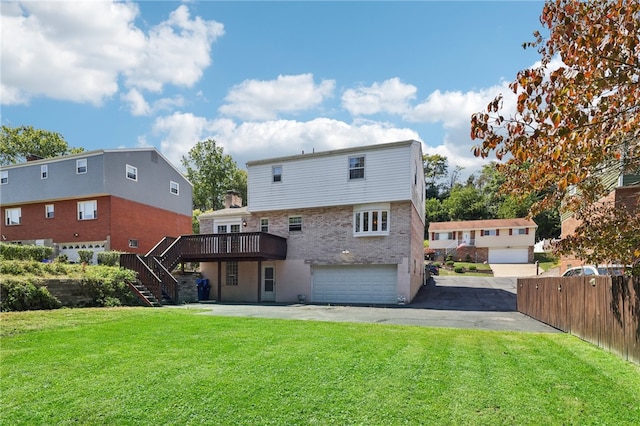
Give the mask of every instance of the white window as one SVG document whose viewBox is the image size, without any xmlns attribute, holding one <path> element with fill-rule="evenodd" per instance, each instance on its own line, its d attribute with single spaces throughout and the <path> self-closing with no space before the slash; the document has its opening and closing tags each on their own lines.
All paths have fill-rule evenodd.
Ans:
<svg viewBox="0 0 640 426">
<path fill-rule="evenodd" d="M 83 174 L 87 173 L 87 159 L 79 159 L 77 160 L 76 161 L 76 173 L 79 174 Z"/>
<path fill-rule="evenodd" d="M 238 284 L 238 262 L 227 262 L 226 265 L 226 285 L 233 286 L 237 286 Z"/>
<path fill-rule="evenodd" d="M 262 218 L 260 221 L 260 226 L 261 232 L 269 232 L 269 219 L 267 218 Z"/>
<path fill-rule="evenodd" d="M 513 232 L 514 235 L 524 235 L 528 234 L 528 229 L 526 228 L 516 228 L 518 229 L 514 229 Z"/>
<path fill-rule="evenodd" d="M 175 195 L 179 195 L 179 185 L 177 182 L 171 181 L 170 182 L 170 193 L 171 193 Z"/>
<path fill-rule="evenodd" d="M 45 218 L 50 219 L 50 218 L 54 218 L 54 205 L 52 204 L 47 204 L 49 205 L 45 205 Z"/>
<path fill-rule="evenodd" d="M 8 184 L 8 171 L 0 171 L 0 184 Z"/>
<path fill-rule="evenodd" d="M 365 156 L 358 156 L 356 157 L 349 157 L 349 180 L 358 179 L 364 179 L 365 175 Z"/>
<path fill-rule="evenodd" d="M 490 229 L 486 230 L 482 230 L 481 233 L 482 236 L 497 236 L 499 235 L 499 231 L 496 229 Z"/>
<path fill-rule="evenodd" d="M 9 208 L 5 209 L 5 224 L 8 226 L 16 225 L 20 225 L 21 223 L 21 208 Z"/>
<path fill-rule="evenodd" d="M 439 240 L 452 240 L 454 239 L 453 232 L 438 232 L 440 233 L 435 233 L 436 239 Z"/>
<path fill-rule="evenodd" d="M 372 236 L 389 235 L 389 221 L 390 219 L 389 204 L 372 206 L 364 206 L 354 207 L 353 226 L 353 230 L 354 236 Z"/>
<path fill-rule="evenodd" d="M 127 164 L 126 167 L 126 178 L 135 181 L 137 181 L 137 167 L 132 166 Z"/>
<path fill-rule="evenodd" d="M 273 166 L 272 169 L 272 174 L 273 182 L 281 182 L 282 180 L 282 166 Z"/>
<path fill-rule="evenodd" d="M 48 177 L 48 165 L 41 165 L 41 179 L 47 179 Z"/>
<path fill-rule="evenodd" d="M 293 217 L 289 217 L 289 231 L 302 231 L 302 217 L 300 216 L 291 216 Z"/>
<path fill-rule="evenodd" d="M 97 200 L 92 200 L 90 201 L 77 202 L 78 210 L 78 220 L 88 220 L 97 218 Z"/>
<path fill-rule="evenodd" d="M 129 248 L 138 248 L 138 240 L 136 239 L 129 239 L 129 243 L 128 244 Z"/>
</svg>

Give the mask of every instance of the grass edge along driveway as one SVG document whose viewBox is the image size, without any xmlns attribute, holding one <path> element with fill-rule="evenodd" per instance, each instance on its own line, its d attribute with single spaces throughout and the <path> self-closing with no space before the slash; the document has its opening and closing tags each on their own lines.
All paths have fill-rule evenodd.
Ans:
<svg viewBox="0 0 640 426">
<path fill-rule="evenodd" d="M 633 425 L 640 419 L 640 368 L 567 334 L 502 332 L 373 324 L 337 323 L 206 316 L 190 310 L 134 308 L 105 308 L 12 313 L 1 313 L 0 386 L 2 401 L 0 423 L 16 425 L 73 424 L 264 424 L 308 425 L 343 424 L 382 425 L 407 424 L 520 424 L 594 424 Z"/>
</svg>

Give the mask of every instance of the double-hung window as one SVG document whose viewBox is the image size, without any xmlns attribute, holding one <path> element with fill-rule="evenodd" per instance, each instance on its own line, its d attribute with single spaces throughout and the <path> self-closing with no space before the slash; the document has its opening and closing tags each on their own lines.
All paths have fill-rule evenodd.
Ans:
<svg viewBox="0 0 640 426">
<path fill-rule="evenodd" d="M 499 231 L 496 229 L 486 229 L 481 231 L 481 236 L 497 236 L 499 235 Z"/>
<path fill-rule="evenodd" d="M 293 217 L 289 217 L 289 231 L 302 231 L 302 217 L 300 216 L 291 216 Z"/>
<path fill-rule="evenodd" d="M 282 166 L 273 166 L 272 169 L 272 179 L 274 183 L 277 182 L 281 182 L 282 180 Z"/>
<path fill-rule="evenodd" d="M 48 177 L 48 165 L 41 165 L 41 179 L 47 179 Z"/>
<path fill-rule="evenodd" d="M 21 208 L 9 208 L 5 209 L 5 224 L 8 226 L 16 225 L 20 225 L 21 223 Z"/>
<path fill-rule="evenodd" d="M 86 158 L 84 159 L 80 159 L 76 160 L 76 174 L 83 174 L 87 173 L 87 160 Z"/>
<path fill-rule="evenodd" d="M 355 206 L 353 216 L 353 232 L 354 236 L 384 236 L 389 235 L 390 223 L 390 208 L 389 204 L 381 204 L 379 205 L 371 205 Z"/>
<path fill-rule="evenodd" d="M 262 218 L 260 221 L 260 228 L 261 232 L 269 233 L 269 219 L 267 218 Z"/>
<path fill-rule="evenodd" d="M 126 167 L 126 178 L 135 181 L 137 181 L 137 167 L 132 166 L 127 164 Z"/>
<path fill-rule="evenodd" d="M 86 220 L 97 219 L 97 200 L 92 200 L 90 201 L 83 201 L 77 203 L 77 210 L 78 220 Z"/>
<path fill-rule="evenodd" d="M 360 179 L 365 179 L 365 156 L 354 156 L 349 158 L 349 180 Z"/>
<path fill-rule="evenodd" d="M 52 204 L 47 204 L 49 205 L 45 205 L 45 218 L 49 219 L 54 218 L 54 205 Z"/>
<path fill-rule="evenodd" d="M 4 170 L 6 171 L 0 171 L 0 184 L 8 184 L 9 179 L 8 175 L 8 171 Z"/>
<path fill-rule="evenodd" d="M 171 181 L 170 182 L 170 193 L 175 195 L 179 195 L 179 185 L 177 182 Z"/>
</svg>

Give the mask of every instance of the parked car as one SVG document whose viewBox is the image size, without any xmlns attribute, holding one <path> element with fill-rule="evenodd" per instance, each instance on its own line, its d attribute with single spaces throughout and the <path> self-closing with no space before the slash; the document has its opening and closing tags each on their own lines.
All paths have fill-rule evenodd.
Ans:
<svg viewBox="0 0 640 426">
<path fill-rule="evenodd" d="M 599 266 L 585 265 L 583 266 L 573 267 L 566 270 L 562 275 L 563 277 L 572 276 L 587 276 L 618 275 L 624 275 L 624 268 L 617 266 Z"/>
<path fill-rule="evenodd" d="M 437 265 L 433 264 L 427 264 L 425 267 L 426 270 L 432 275 L 439 275 L 439 268 Z"/>
</svg>

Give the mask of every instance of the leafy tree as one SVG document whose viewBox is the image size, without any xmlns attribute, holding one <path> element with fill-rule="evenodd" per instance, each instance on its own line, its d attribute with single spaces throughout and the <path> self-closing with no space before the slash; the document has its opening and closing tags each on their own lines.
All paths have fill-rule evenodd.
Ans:
<svg viewBox="0 0 640 426">
<path fill-rule="evenodd" d="M 635 172 L 640 169 L 640 116 L 638 112 L 640 96 L 640 54 L 638 50 L 640 34 L 640 2 L 620 0 L 594 0 L 586 2 L 574 0 L 557 0 L 544 3 L 540 21 L 550 33 L 545 37 L 539 32 L 534 33 L 535 41 L 523 44 L 524 48 L 537 48 L 542 58 L 539 66 L 519 72 L 509 87 L 517 97 L 516 113 L 504 116 L 502 94 L 489 103 L 487 110 L 471 115 L 471 137 L 482 141 L 475 149 L 476 156 L 486 157 L 493 151 L 497 158 L 507 160 L 498 166 L 506 178 L 504 187 L 514 194 L 541 194 L 531 208 L 534 214 L 561 203 L 562 210 L 572 211 L 581 223 L 580 232 L 610 226 L 621 235 L 637 230 L 634 220 L 616 221 L 613 205 L 601 207 L 596 216 L 590 206 L 609 191 L 601 178 L 606 173 Z M 583 232 L 568 240 L 562 249 L 566 253 L 573 251 L 583 257 L 600 262 L 631 262 L 640 257 L 640 245 L 624 256 L 613 248 L 621 242 L 619 238 L 609 238 L 609 232 L 600 232 L 601 237 Z M 640 212 L 628 211 L 629 219 L 634 219 Z M 554 65 L 556 58 L 562 62 L 558 67 Z"/>
<path fill-rule="evenodd" d="M 429 224 L 433 222 L 445 222 L 450 220 L 449 214 L 443 205 L 442 201 L 436 198 L 430 198 L 425 200 L 425 238 L 428 238 L 428 232 Z"/>
<path fill-rule="evenodd" d="M 423 157 L 423 164 L 425 179 L 425 186 L 426 190 L 425 198 L 437 198 L 441 196 L 446 185 L 445 183 L 448 176 L 448 161 L 447 157 L 437 154 L 429 155 L 425 154 Z"/>
<path fill-rule="evenodd" d="M 189 151 L 188 155 L 182 157 L 182 164 L 185 168 L 187 177 L 193 184 L 193 208 L 203 211 L 212 209 L 217 210 L 224 207 L 224 198 L 227 191 L 233 189 L 246 194 L 246 177 L 243 183 L 236 164 L 230 155 L 223 153 L 223 148 L 216 146 L 215 140 L 208 139 L 199 142 Z M 244 184 L 243 188 L 235 188 L 235 184 Z"/>
<path fill-rule="evenodd" d="M 463 220 L 474 220 L 490 218 L 491 216 L 486 206 L 485 198 L 475 186 L 466 186 L 456 185 L 452 190 L 449 197 L 441 202 L 450 219 L 454 221 Z"/>
<path fill-rule="evenodd" d="M 71 154 L 83 151 L 83 148 L 71 148 L 60 134 L 55 132 L 39 129 L 35 129 L 31 126 L 25 126 L 13 127 L 2 124 L 0 136 L 0 165 L 5 165 L 14 164 L 26 161 L 28 155 L 33 155 L 44 158 L 48 158 Z"/>
</svg>

